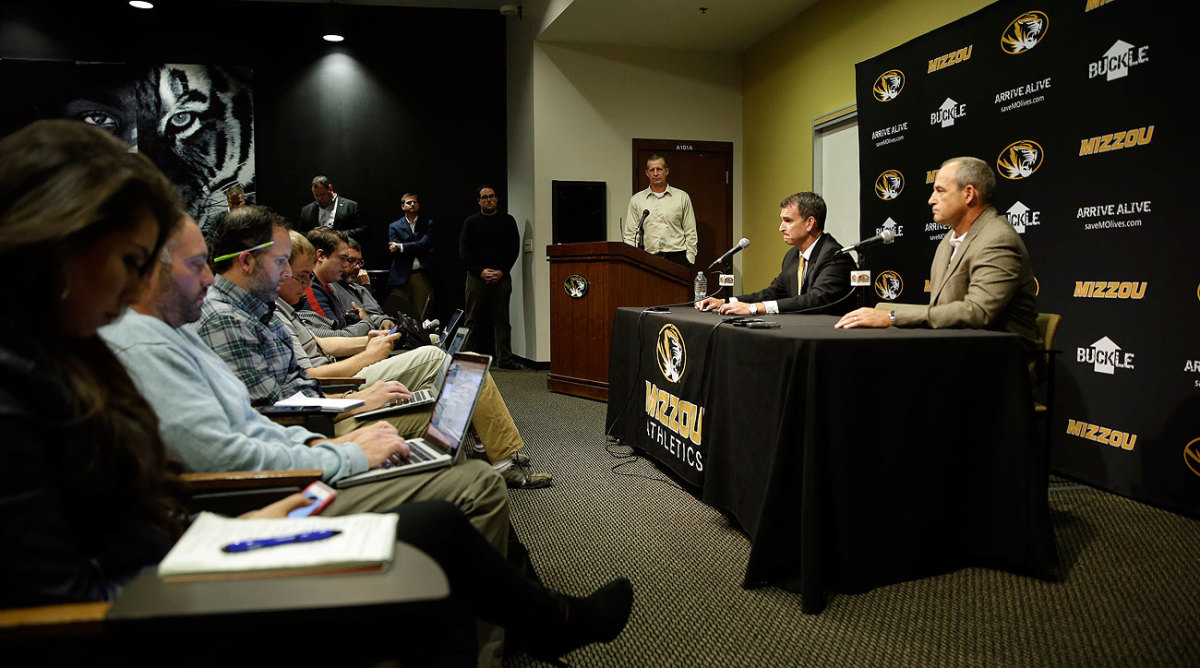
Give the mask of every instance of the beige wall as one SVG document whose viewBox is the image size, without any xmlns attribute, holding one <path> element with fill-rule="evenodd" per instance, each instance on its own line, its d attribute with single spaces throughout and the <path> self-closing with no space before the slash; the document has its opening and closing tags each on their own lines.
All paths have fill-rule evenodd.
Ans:
<svg viewBox="0 0 1200 668">
<path fill-rule="evenodd" d="M 541 43 L 530 39 L 509 26 L 509 208 L 534 250 L 523 254 L 518 271 L 514 270 L 513 343 L 515 354 L 539 361 L 549 361 L 549 271 L 545 250 L 552 240 L 552 180 L 605 181 L 608 185 L 608 239 L 618 240 L 630 193 L 632 138 L 663 138 L 734 142 L 734 235 L 741 234 L 741 56 L 604 46 Z"/>
<path fill-rule="evenodd" d="M 756 242 L 756 254 L 742 260 L 746 287 L 753 289 L 767 285 L 778 272 L 778 260 L 786 248 L 778 236 L 778 201 L 789 193 L 812 188 L 812 119 L 855 103 L 854 87 L 855 63 L 865 60 L 990 4 L 990 0 L 886 0 L 824 0 L 749 49 L 744 55 L 743 124 L 743 153 L 745 185 L 743 189 L 743 234 Z"/>
<path fill-rule="evenodd" d="M 549 271 L 544 250 L 551 240 L 551 180 L 598 180 L 608 182 L 608 235 L 616 241 L 629 196 L 631 141 L 634 137 L 734 141 L 734 235 L 750 237 L 756 246 L 740 256 L 747 290 L 765 286 L 778 271 L 778 260 L 785 248 L 778 235 L 778 201 L 786 194 L 812 187 L 812 119 L 854 103 L 854 65 L 989 4 L 986 0 L 824 0 L 740 55 L 536 42 L 537 33 L 570 3 L 565 0 L 532 0 L 524 4 L 525 20 L 508 22 L 509 209 L 532 248 L 514 268 L 513 335 L 514 353 L 538 361 L 549 361 Z"/>
</svg>

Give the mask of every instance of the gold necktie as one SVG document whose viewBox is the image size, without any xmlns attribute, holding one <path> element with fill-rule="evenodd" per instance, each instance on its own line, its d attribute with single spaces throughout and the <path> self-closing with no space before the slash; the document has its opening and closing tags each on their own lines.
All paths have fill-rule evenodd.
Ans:
<svg viewBox="0 0 1200 668">
<path fill-rule="evenodd" d="M 805 259 L 802 253 L 800 254 L 797 272 L 797 295 L 802 294 L 805 265 Z"/>
</svg>

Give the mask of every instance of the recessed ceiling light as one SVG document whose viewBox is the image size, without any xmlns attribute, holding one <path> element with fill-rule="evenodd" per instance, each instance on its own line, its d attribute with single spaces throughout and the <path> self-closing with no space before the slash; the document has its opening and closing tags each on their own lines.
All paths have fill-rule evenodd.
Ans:
<svg viewBox="0 0 1200 668">
<path fill-rule="evenodd" d="M 143 9 L 153 9 L 154 7 L 153 3 L 143 0 L 130 0 L 128 4 L 134 8 Z"/>
<path fill-rule="evenodd" d="M 342 35 L 336 34 L 327 34 L 323 36 L 323 40 L 330 42 L 341 42 L 345 39 Z"/>
</svg>

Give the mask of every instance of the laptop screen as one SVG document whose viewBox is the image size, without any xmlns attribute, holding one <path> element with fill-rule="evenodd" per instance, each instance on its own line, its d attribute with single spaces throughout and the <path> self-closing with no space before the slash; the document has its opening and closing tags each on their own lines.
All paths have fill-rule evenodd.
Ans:
<svg viewBox="0 0 1200 668">
<path fill-rule="evenodd" d="M 463 309 L 457 309 L 451 316 L 448 321 L 440 336 L 441 345 L 444 351 L 449 343 L 463 315 Z"/>
<path fill-rule="evenodd" d="M 478 400 L 490 361 L 489 356 L 464 353 L 454 355 L 447 373 L 425 437 L 452 454 L 456 452 L 464 437 Z"/>
</svg>

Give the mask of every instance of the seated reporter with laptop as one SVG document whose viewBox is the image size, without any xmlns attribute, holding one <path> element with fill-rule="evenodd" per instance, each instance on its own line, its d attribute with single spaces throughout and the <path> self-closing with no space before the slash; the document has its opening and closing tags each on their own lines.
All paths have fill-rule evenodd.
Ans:
<svg viewBox="0 0 1200 668">
<path fill-rule="evenodd" d="M 163 556 L 188 522 L 153 410 L 96 331 L 137 299 L 145 274 L 174 274 L 160 259 L 181 260 L 179 270 L 211 281 L 206 262 L 184 262 L 178 246 L 159 253 L 181 216 L 173 187 L 149 161 L 103 131 L 74 121 L 40 121 L 0 141 L 0 257 L 9 266 L 48 273 L 49 281 L 36 281 L 13 295 L 18 307 L 36 308 L 46 316 L 37 322 L 0 328 L 0 427 L 5 435 L 0 470 L 0 608 L 102 600 L 118 596 L 122 584 Z M 470 526 L 459 511 L 443 502 L 423 502 L 400 507 L 398 537 L 429 553 L 448 575 L 454 609 L 504 626 L 525 637 L 529 654 L 549 660 L 584 645 L 616 638 L 628 619 L 633 596 L 628 581 L 620 578 L 586 598 L 566 597 L 524 580 Z M 306 502 L 299 494 L 260 511 L 259 516 L 278 517 Z M 183 295 L 175 285 L 176 298 L 163 303 L 186 311 L 199 303 L 196 292 Z M 199 237 L 199 228 L 188 219 L 183 230 Z M 212 638 L 207 648 L 216 653 L 224 639 Z M 119 657 L 99 655 L 92 659 L 119 661 Z M 165 320 L 143 315 L 172 330 Z M 173 388 L 150 387 L 158 395 Z M 474 664 L 468 651 L 460 663 Z M 166 346 L 169 336 L 151 346 Z"/>
<path fill-rule="evenodd" d="M 425 346 L 390 357 L 391 343 L 382 331 L 371 337 L 316 337 L 297 315 L 292 305 L 301 303 L 316 260 L 316 250 L 304 235 L 291 231 L 290 277 L 284 279 L 277 289 L 276 314 L 291 335 L 296 363 L 309 378 L 362 377 L 368 384 L 384 380 L 401 382 L 407 391 L 433 390 L 429 406 L 440 388 L 433 387 L 435 379 L 449 361 L 446 352 L 435 346 Z M 473 422 L 489 460 L 511 488 L 533 489 L 549 486 L 552 481 L 550 474 L 527 472 L 528 458 L 519 452 L 525 445 L 494 380 L 487 374 Z M 418 406 L 403 405 L 410 397 L 396 399 L 400 406 L 393 414 L 403 435 L 422 433 L 428 421 L 428 412 L 414 412 Z M 280 390 L 264 397 L 269 400 L 288 396 L 306 388 L 289 380 L 292 376 L 279 363 L 274 370 Z M 351 356 L 339 361 L 335 350 Z"/>
</svg>

